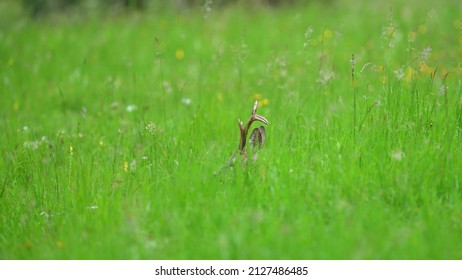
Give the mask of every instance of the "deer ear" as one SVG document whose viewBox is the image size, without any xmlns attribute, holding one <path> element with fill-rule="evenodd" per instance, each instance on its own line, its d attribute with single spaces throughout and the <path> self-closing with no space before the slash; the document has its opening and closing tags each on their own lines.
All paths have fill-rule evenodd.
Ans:
<svg viewBox="0 0 462 280">
<path fill-rule="evenodd" d="M 258 144 L 258 148 L 261 149 L 264 145 L 266 138 L 266 134 L 265 129 L 263 126 L 259 126 L 261 127 L 254 128 L 249 138 L 249 143 L 252 149 Z"/>
</svg>

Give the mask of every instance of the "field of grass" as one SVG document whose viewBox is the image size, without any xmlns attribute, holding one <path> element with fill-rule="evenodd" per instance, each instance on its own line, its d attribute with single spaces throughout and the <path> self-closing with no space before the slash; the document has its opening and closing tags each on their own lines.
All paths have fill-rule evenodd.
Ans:
<svg viewBox="0 0 462 280">
<path fill-rule="evenodd" d="M 55 16 L 35 21 L 19 15 L 17 8 L 4 3 L 0 28 L 0 181 L 0 259 L 462 259 L 462 5 L 457 1 L 411 1 L 387 3 L 345 1 L 275 9 L 264 7 L 236 7 L 140 13 L 76 16 Z M 267 118 L 266 141 L 257 161 L 227 169 L 215 177 L 215 173 L 237 148 L 239 139 L 237 119 L 248 120 L 255 99 L 259 99 L 258 113 Z"/>
</svg>

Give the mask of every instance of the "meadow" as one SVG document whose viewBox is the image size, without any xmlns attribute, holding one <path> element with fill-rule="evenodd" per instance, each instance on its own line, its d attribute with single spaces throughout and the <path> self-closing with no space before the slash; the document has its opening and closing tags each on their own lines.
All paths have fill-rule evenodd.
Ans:
<svg viewBox="0 0 462 280">
<path fill-rule="evenodd" d="M 253 6 L 206 7 L 197 9 L 54 16 L 36 20 L 23 15 L 12 1 L 0 3 L 0 99 L 0 259 L 462 259 L 462 5 L 457 1 L 338 1 L 327 4 L 318 3 L 277 8 Z M 241 159 L 218 175 L 214 174 L 239 146 L 238 118 L 246 122 L 255 100 L 259 101 L 258 113 L 268 119 L 266 142 L 256 161 L 241 165 Z"/>
</svg>

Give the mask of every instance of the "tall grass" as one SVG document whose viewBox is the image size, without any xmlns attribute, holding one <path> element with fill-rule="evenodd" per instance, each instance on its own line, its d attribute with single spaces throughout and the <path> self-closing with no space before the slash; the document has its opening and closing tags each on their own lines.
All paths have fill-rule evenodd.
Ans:
<svg viewBox="0 0 462 280">
<path fill-rule="evenodd" d="M 0 259 L 372 259 L 457 259 L 462 257 L 462 192 L 460 185 L 462 171 L 461 140 L 462 117 L 460 51 L 462 20 L 457 2 L 392 4 L 388 7 L 375 2 L 359 6 L 343 1 L 328 6 L 316 5 L 279 9 L 230 7 L 223 10 L 185 12 L 177 14 L 132 14 L 98 18 L 89 17 L 64 19 L 1 21 L 0 45 L 1 141 L 0 179 Z M 247 119 L 255 99 L 260 99 L 259 113 L 268 119 L 267 140 L 257 162 L 242 166 L 238 164 L 216 177 L 214 173 L 239 146 L 237 118 Z"/>
</svg>

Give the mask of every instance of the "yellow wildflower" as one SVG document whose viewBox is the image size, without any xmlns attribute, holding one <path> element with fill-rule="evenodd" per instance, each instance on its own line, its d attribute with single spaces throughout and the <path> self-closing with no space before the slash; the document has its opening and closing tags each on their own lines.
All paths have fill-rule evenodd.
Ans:
<svg viewBox="0 0 462 280">
<path fill-rule="evenodd" d="M 175 53 L 175 55 L 178 60 L 182 60 L 184 58 L 185 54 L 184 50 L 182 49 L 177 49 Z"/>
<path fill-rule="evenodd" d="M 261 100 L 262 96 L 260 93 L 255 93 L 252 97 L 253 100 L 259 100 L 257 101 Z"/>
<path fill-rule="evenodd" d="M 125 160 L 124 165 L 123 167 L 125 172 L 128 172 L 129 168 L 128 162 L 126 161 Z"/>
<path fill-rule="evenodd" d="M 427 74 L 431 74 L 434 71 L 433 68 L 429 67 L 426 63 L 421 63 L 420 65 L 420 69 L 419 69 L 421 73 Z"/>
<path fill-rule="evenodd" d="M 408 33 L 408 42 L 414 42 L 416 40 L 417 34 L 416 32 L 412 31 Z"/>
<path fill-rule="evenodd" d="M 328 40 L 332 38 L 333 36 L 333 31 L 329 29 L 325 29 L 323 33 L 323 38 L 324 40 Z"/>
<path fill-rule="evenodd" d="M 387 26 L 384 33 L 388 36 L 388 37 L 394 35 L 392 34 L 396 31 L 396 27 L 392 26 L 388 26 L 388 28 Z"/>
<path fill-rule="evenodd" d="M 381 80 L 382 84 L 388 83 L 387 82 L 387 77 L 385 76 L 381 76 Z"/>
<path fill-rule="evenodd" d="M 261 107 L 269 105 L 269 103 L 270 103 L 268 98 L 264 98 L 259 104 L 259 106 L 263 106 Z"/>
<path fill-rule="evenodd" d="M 15 101 L 13 104 L 13 110 L 17 111 L 18 110 L 20 106 L 19 101 Z"/>
<path fill-rule="evenodd" d="M 414 71 L 412 67 L 408 67 L 406 71 L 405 78 L 406 81 L 408 82 L 412 81 L 414 75 Z"/>
<path fill-rule="evenodd" d="M 420 25 L 418 28 L 418 32 L 422 34 L 428 33 L 427 32 L 428 29 L 427 26 L 424 24 Z"/>
<path fill-rule="evenodd" d="M 71 156 L 74 154 L 74 150 L 72 145 L 70 145 L 69 148 L 69 152 Z"/>
<path fill-rule="evenodd" d="M 376 71 L 380 73 L 383 73 L 385 69 L 386 68 L 382 65 L 376 65 L 375 68 Z"/>
</svg>

